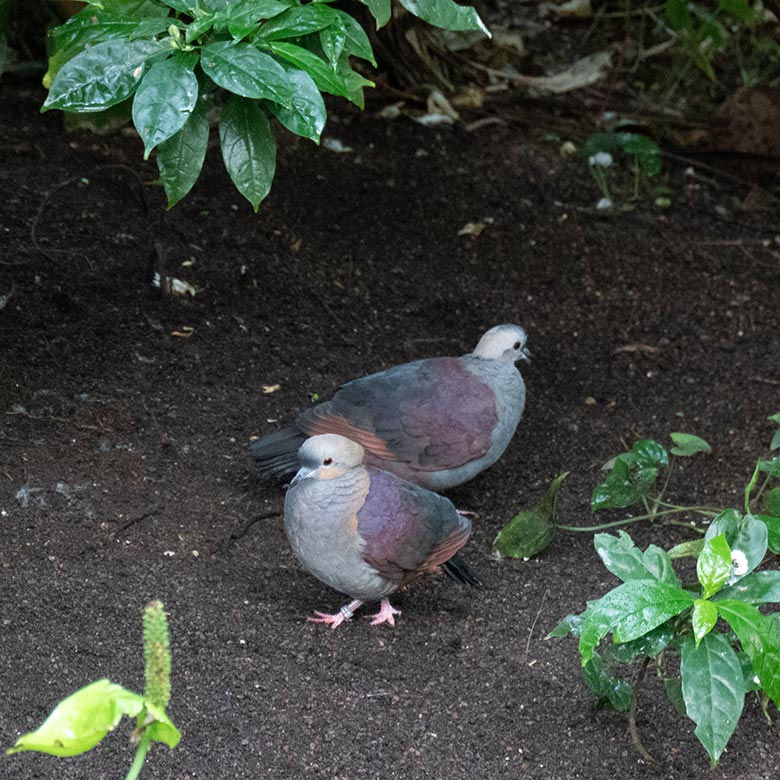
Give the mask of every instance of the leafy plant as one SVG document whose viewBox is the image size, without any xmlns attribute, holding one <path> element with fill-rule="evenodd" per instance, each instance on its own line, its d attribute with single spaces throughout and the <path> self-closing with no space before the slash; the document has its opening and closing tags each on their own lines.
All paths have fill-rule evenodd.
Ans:
<svg viewBox="0 0 780 780">
<path fill-rule="evenodd" d="M 222 159 L 237 189 L 257 209 L 270 190 L 275 171 L 276 147 L 274 120 L 297 135 L 319 142 L 327 117 L 322 92 L 342 97 L 363 108 L 363 88 L 374 84 L 352 68 L 352 57 L 376 64 L 366 32 L 351 15 L 328 4 L 328 0 L 303 3 L 299 0 L 92 0 L 83 11 L 51 32 L 49 69 L 43 82 L 51 89 L 41 110 L 60 109 L 67 112 L 99 112 L 132 99 L 132 120 L 144 144 L 145 159 L 157 148 L 158 167 L 170 208 L 189 192 L 200 174 L 208 144 L 210 114 L 218 115 Z M 399 0 L 406 9 L 429 23 L 451 29 L 477 29 L 489 34 L 476 12 L 451 0 Z M 390 19 L 391 0 L 362 0 L 380 27 Z"/>
<path fill-rule="evenodd" d="M 116 727 L 124 715 L 136 718 L 136 726 L 130 741 L 137 746 L 134 760 L 125 780 L 135 780 L 139 775 L 152 741 L 159 741 L 174 749 L 182 736 L 165 712 L 170 699 L 170 681 L 171 661 L 167 620 L 161 601 L 153 601 L 144 609 L 143 626 L 145 668 L 145 690 L 142 696 L 106 679 L 98 680 L 77 691 L 61 701 L 38 729 L 22 736 L 7 752 L 11 754 L 24 751 L 39 751 L 62 757 L 78 755 L 93 748 L 111 731 Z"/>
<path fill-rule="evenodd" d="M 780 705 L 780 613 L 762 614 L 757 606 L 780 602 L 780 570 L 756 571 L 767 551 L 767 524 L 750 514 L 727 509 L 710 524 L 697 557 L 697 585 L 684 585 L 674 569 L 670 555 L 655 545 L 639 551 L 627 533 L 595 535 L 595 548 L 607 569 L 623 582 L 598 600 L 588 602 L 584 613 L 567 616 L 548 636 L 560 637 L 572 634 L 578 638 L 584 679 L 602 706 L 630 712 L 632 734 L 639 750 L 649 758 L 636 733 L 635 712 L 638 694 L 648 663 L 654 663 L 671 699 L 696 724 L 695 733 L 715 766 L 737 726 L 747 693 L 757 691 L 765 708 L 769 700 Z M 633 685 L 614 673 L 616 667 L 641 661 L 640 671 Z M 600 653 L 601 643 L 609 636 L 611 643 Z"/>
</svg>

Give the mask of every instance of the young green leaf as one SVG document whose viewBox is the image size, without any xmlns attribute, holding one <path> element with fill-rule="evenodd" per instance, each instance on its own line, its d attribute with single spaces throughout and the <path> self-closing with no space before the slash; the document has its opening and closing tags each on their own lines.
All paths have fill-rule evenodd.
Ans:
<svg viewBox="0 0 780 780">
<path fill-rule="evenodd" d="M 717 608 L 713 602 L 702 599 L 697 599 L 694 603 L 691 618 L 696 645 L 698 646 L 703 637 L 709 633 L 716 624 L 718 617 L 718 612 Z"/>
<path fill-rule="evenodd" d="M 763 559 L 767 549 L 768 539 L 768 530 L 766 524 L 749 514 L 743 516 L 734 510 L 729 509 L 719 514 L 712 522 L 708 528 L 704 538 L 706 542 L 720 534 L 724 534 L 727 542 L 733 553 L 741 552 L 745 557 L 746 568 L 739 573 L 734 572 L 736 576 L 743 576 L 756 568 Z"/>
<path fill-rule="evenodd" d="M 636 547 L 628 534 L 620 530 L 617 537 L 607 534 L 595 534 L 594 545 L 606 568 L 625 582 L 632 579 L 657 579 L 679 587 L 679 580 L 674 572 L 669 558 L 665 551 L 654 545 L 650 545 L 644 553 Z"/>
<path fill-rule="evenodd" d="M 565 472 L 553 480 L 545 496 L 531 508 L 520 512 L 499 532 L 493 543 L 493 552 L 496 557 L 529 558 L 544 550 L 551 542 L 555 533 L 557 499 L 560 487 L 569 472 Z"/>
<path fill-rule="evenodd" d="M 717 763 L 737 725 L 743 709 L 745 692 L 741 665 L 736 654 L 725 637 L 717 633 L 708 633 L 697 646 L 692 636 L 682 645 L 681 662 L 682 691 L 687 714 L 696 724 L 695 734 L 707 751 L 713 764 Z"/>
<path fill-rule="evenodd" d="M 702 552 L 697 561 L 697 576 L 703 588 L 703 598 L 708 599 L 725 585 L 732 573 L 732 567 L 731 550 L 723 533 L 706 541 Z"/>
<path fill-rule="evenodd" d="M 682 433 L 672 433 L 671 438 L 676 446 L 671 449 L 671 453 L 677 456 L 688 457 L 701 452 L 707 453 L 711 453 L 711 447 L 706 441 L 695 435 Z"/>
<path fill-rule="evenodd" d="M 612 469 L 605 482 L 597 485 L 592 494 L 591 507 L 593 511 L 608 508 L 623 508 L 634 504 L 646 495 L 657 479 L 659 469 L 668 466 L 668 454 L 661 444 L 653 440 L 638 440 L 633 446 L 631 451 L 617 456 L 612 462 Z"/>
<path fill-rule="evenodd" d="M 252 205 L 256 213 L 260 203 L 269 193 L 275 172 L 276 154 L 276 142 L 266 115 L 256 103 L 233 95 L 223 110 L 219 129 L 223 160 L 230 176 L 236 187 Z"/>
<path fill-rule="evenodd" d="M 780 624 L 771 616 L 765 616 L 754 606 L 735 600 L 723 600 L 715 602 L 720 616 L 727 622 L 734 632 L 751 660 L 755 674 L 759 677 L 761 687 L 776 704 L 780 704 Z"/>
<path fill-rule="evenodd" d="M 171 51 L 165 42 L 140 40 L 130 42 L 109 40 L 92 46 L 64 64 L 53 80 L 49 93 L 41 111 L 55 108 L 73 112 L 90 112 L 99 111 L 116 104 L 130 97 L 138 88 L 146 66 L 157 56 Z"/>
<path fill-rule="evenodd" d="M 204 46 L 201 51 L 201 68 L 216 84 L 237 95 L 248 98 L 267 99 L 288 108 L 292 107 L 293 87 L 284 68 L 270 56 L 258 50 L 250 44 L 221 41 Z"/>
<path fill-rule="evenodd" d="M 183 127 L 193 110 L 198 99 L 198 82 L 193 70 L 175 55 L 169 59 L 153 65 L 144 76 L 133 100 L 132 116 L 135 127 L 144 144 L 144 159 L 147 159 L 153 148 L 178 132 Z"/>
<path fill-rule="evenodd" d="M 333 68 L 335 68 L 344 50 L 346 42 L 346 33 L 343 26 L 339 20 L 335 20 L 333 24 L 319 31 L 320 43 L 323 51 L 331 64 Z"/>
<path fill-rule="evenodd" d="M 350 15 L 340 10 L 334 9 L 340 23 L 344 31 L 346 38 L 344 50 L 347 54 L 352 55 L 365 60 L 371 63 L 376 67 L 377 64 L 373 52 L 369 38 L 362 26 Z"/>
<path fill-rule="evenodd" d="M 243 2 L 232 4 L 228 9 L 228 30 L 235 39 L 242 39 L 258 28 L 262 20 L 271 19 L 289 8 L 294 4 L 289 0 L 243 0 Z"/>
<path fill-rule="evenodd" d="M 588 604 L 580 635 L 579 648 L 583 664 L 587 662 L 602 639 L 611 631 L 615 642 L 619 643 L 628 642 L 643 636 L 671 618 L 691 607 L 695 599 L 690 593 L 676 586 L 655 580 L 630 580 L 611 591 L 599 600 Z"/>
<path fill-rule="evenodd" d="M 305 35 L 317 32 L 336 22 L 338 18 L 333 9 L 321 3 L 310 3 L 306 5 L 293 6 L 262 25 L 258 32 L 258 38 L 262 41 L 280 40 L 294 38 L 299 38 Z"/>
<path fill-rule="evenodd" d="M 152 740 L 160 742 L 171 748 L 175 748 L 181 740 L 181 733 L 167 715 L 164 709 L 155 705 L 148 701 L 145 701 L 145 709 L 142 715 L 142 720 L 155 719 L 146 727 Z"/>
<path fill-rule="evenodd" d="M 619 712 L 625 712 L 629 710 L 633 701 L 634 691 L 632 684 L 609 673 L 605 667 L 602 659 L 597 653 L 583 666 L 582 671 L 585 682 L 598 699 L 597 708 L 608 706 Z"/>
<path fill-rule="evenodd" d="M 206 155 L 209 135 L 209 124 L 202 101 L 197 101 L 193 110 L 181 130 L 170 138 L 159 145 L 157 153 L 157 164 L 168 201 L 169 210 L 191 190 L 198 178 Z"/>
<path fill-rule="evenodd" d="M 734 584 L 721 590 L 713 597 L 713 601 L 728 599 L 738 600 L 748 604 L 758 605 L 768 603 L 780 603 L 780 570 L 752 572 Z"/>
<path fill-rule="evenodd" d="M 271 104 L 269 109 L 283 126 L 292 132 L 312 140 L 318 143 L 327 118 L 327 112 L 322 96 L 310 75 L 303 71 L 284 64 L 288 78 L 294 89 L 292 100 L 292 106 L 288 108 Z"/>
<path fill-rule="evenodd" d="M 366 5 L 376 21 L 376 26 L 378 30 L 389 22 L 392 9 L 391 0 L 359 0 Z"/>
<path fill-rule="evenodd" d="M 466 6 L 461 6 L 450 0 L 400 0 L 401 5 L 408 11 L 429 24 L 449 30 L 481 30 L 487 37 L 491 37 L 491 33 L 485 25 L 474 8 Z"/>
<path fill-rule="evenodd" d="M 116 726 L 124 715 L 137 716 L 144 706 L 144 698 L 106 679 L 101 679 L 77 691 L 60 702 L 38 729 L 20 737 L 8 754 L 31 750 L 48 753 L 58 756 L 74 756 L 92 749 Z"/>
<path fill-rule="evenodd" d="M 632 463 L 641 469 L 648 468 L 658 468 L 667 467 L 669 464 L 668 454 L 663 445 L 656 441 L 651 440 L 639 440 L 635 442 L 630 453 L 626 453 L 630 458 Z"/>
<path fill-rule="evenodd" d="M 680 543 L 669 550 L 668 557 L 672 560 L 688 557 L 694 557 L 698 558 L 702 551 L 705 543 L 703 538 L 700 538 Z"/>
</svg>

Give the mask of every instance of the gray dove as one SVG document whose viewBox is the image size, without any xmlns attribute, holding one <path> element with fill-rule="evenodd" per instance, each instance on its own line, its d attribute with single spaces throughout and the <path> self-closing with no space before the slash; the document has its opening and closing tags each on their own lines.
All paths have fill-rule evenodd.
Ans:
<svg viewBox="0 0 780 780">
<path fill-rule="evenodd" d="M 308 621 L 330 624 L 334 629 L 350 618 L 364 602 L 382 600 L 379 612 L 372 616 L 372 626 L 386 622 L 392 626 L 400 611 L 392 607 L 388 597 L 425 573 L 442 570 L 457 581 L 477 585 L 479 580 L 456 554 L 470 537 L 471 521 L 457 512 L 449 500 L 389 473 L 364 464 L 364 450 L 361 445 L 337 434 L 322 434 L 309 439 L 299 448 L 300 468 L 287 491 L 284 513 L 285 532 L 294 554 L 307 571 L 325 584 L 349 596 L 351 601 L 334 614 L 316 612 Z"/>
<path fill-rule="evenodd" d="M 291 476 L 297 468 L 297 449 L 307 437 L 325 433 L 340 434 L 360 444 L 365 450 L 367 464 L 393 473 L 416 484 L 438 491 L 448 489 L 468 481 L 497 461 L 509 444 L 523 413 L 525 402 L 525 384 L 515 365 L 517 360 L 530 360 L 524 329 L 511 323 L 492 327 L 483 335 L 472 353 L 459 357 L 439 357 L 406 363 L 342 385 L 331 400 L 312 407 L 301 413 L 292 427 L 259 438 L 251 446 L 252 456 L 265 474 L 281 477 Z"/>
</svg>

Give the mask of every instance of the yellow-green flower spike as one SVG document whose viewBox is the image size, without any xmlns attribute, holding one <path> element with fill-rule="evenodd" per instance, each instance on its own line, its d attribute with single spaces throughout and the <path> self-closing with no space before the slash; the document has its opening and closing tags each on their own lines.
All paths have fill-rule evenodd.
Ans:
<svg viewBox="0 0 780 780">
<path fill-rule="evenodd" d="M 164 711 L 169 702 L 171 693 L 170 679 L 171 665 L 171 659 L 167 618 L 161 601 L 157 600 L 149 603 L 144 609 L 143 628 L 145 667 L 145 698 Z"/>
</svg>

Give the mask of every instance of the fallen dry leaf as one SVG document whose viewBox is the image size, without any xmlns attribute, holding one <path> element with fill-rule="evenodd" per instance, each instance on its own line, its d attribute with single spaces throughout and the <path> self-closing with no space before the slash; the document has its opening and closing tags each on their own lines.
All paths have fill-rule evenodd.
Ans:
<svg viewBox="0 0 780 780">
<path fill-rule="evenodd" d="M 275 392 L 282 388 L 280 384 L 274 384 L 272 385 L 263 385 L 262 390 L 263 394 L 270 394 Z"/>
<path fill-rule="evenodd" d="M 194 334 L 195 328 L 191 326 L 182 326 L 180 330 L 177 330 L 171 333 L 171 336 L 175 337 L 184 338 L 189 338 Z"/>
<path fill-rule="evenodd" d="M 458 231 L 457 235 L 468 235 L 476 237 L 482 233 L 487 226 L 485 222 L 467 223 Z"/>
<path fill-rule="evenodd" d="M 640 352 L 652 354 L 656 354 L 660 351 L 659 347 L 649 345 L 640 343 L 635 343 L 633 344 L 628 344 L 615 349 L 615 354 L 620 353 L 636 353 Z"/>
</svg>

